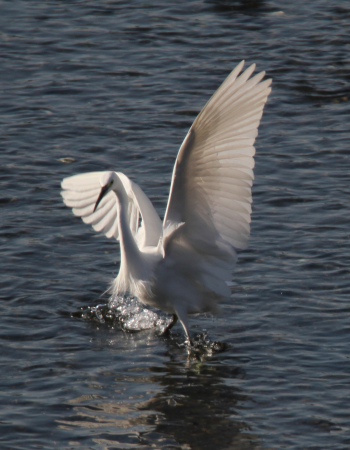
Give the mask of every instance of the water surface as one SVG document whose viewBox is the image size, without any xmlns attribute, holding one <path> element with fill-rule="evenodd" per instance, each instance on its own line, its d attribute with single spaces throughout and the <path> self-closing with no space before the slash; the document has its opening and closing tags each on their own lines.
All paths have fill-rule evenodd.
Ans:
<svg viewBox="0 0 350 450">
<path fill-rule="evenodd" d="M 131 449 L 348 449 L 350 445 L 349 380 L 350 295 L 349 274 L 349 158 L 350 8 L 345 1 L 295 1 L 290 5 L 275 1 L 178 1 L 170 3 L 134 1 L 34 2 L 17 0 L 1 2 L 0 27 L 0 80 L 1 216 L 0 239 L 2 256 L 0 354 L 1 373 L 0 445 L 2 449 Z M 166 206 L 171 173 L 178 148 L 197 113 L 234 66 L 243 58 L 273 78 L 273 91 L 266 106 L 257 141 L 252 231 L 249 249 L 241 254 L 233 278 L 237 285 L 219 317 L 201 315 L 190 320 L 191 334 L 207 333 L 208 340 L 224 342 L 227 350 L 209 355 L 188 357 L 181 328 L 178 324 L 168 339 L 152 329 L 138 332 L 126 331 L 116 323 L 81 316 L 81 312 L 107 302 L 108 297 L 102 295 L 119 269 L 119 245 L 95 234 L 64 206 L 60 197 L 60 181 L 66 176 L 89 171 L 113 169 L 123 172 L 143 187 L 162 217 Z"/>
</svg>

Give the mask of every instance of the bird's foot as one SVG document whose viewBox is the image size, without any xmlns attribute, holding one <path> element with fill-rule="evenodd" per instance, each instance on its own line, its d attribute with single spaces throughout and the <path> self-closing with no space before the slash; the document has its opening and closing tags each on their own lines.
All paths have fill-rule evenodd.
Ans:
<svg viewBox="0 0 350 450">
<path fill-rule="evenodd" d="M 176 314 L 172 314 L 172 319 L 171 321 L 162 332 L 161 335 L 168 335 L 170 330 L 171 329 L 175 326 L 178 320 L 178 318 Z"/>
<path fill-rule="evenodd" d="M 207 334 L 206 330 L 203 331 L 205 332 L 194 335 L 193 339 L 189 340 L 189 336 L 186 342 L 188 347 L 189 352 L 193 355 L 197 354 L 203 356 L 208 356 L 212 355 L 216 353 L 224 352 L 228 347 L 226 343 L 217 341 L 211 341 Z"/>
</svg>

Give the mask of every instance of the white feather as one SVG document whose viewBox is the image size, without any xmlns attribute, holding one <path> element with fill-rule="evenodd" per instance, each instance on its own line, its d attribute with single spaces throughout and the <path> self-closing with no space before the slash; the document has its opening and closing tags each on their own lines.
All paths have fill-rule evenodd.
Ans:
<svg viewBox="0 0 350 450">
<path fill-rule="evenodd" d="M 174 166 L 168 203 L 163 225 L 150 201 L 138 185 L 120 172 L 95 172 L 66 178 L 62 183 L 62 194 L 65 204 L 73 209 L 73 213 L 92 225 L 95 230 L 120 240 L 121 252 L 121 264 L 119 274 L 113 285 L 114 294 L 122 294 L 127 291 L 139 297 L 141 301 L 177 315 L 187 333 L 187 313 L 215 310 L 217 301 L 230 295 L 231 273 L 237 258 L 237 251 L 246 248 L 250 231 L 253 173 L 255 152 L 254 143 L 265 103 L 270 92 L 271 79 L 263 81 L 264 71 L 251 78 L 255 68 L 254 64 L 241 74 L 243 60 L 230 74 L 206 104 L 194 122 L 181 146 Z M 102 199 L 94 209 L 101 192 Z"/>
</svg>

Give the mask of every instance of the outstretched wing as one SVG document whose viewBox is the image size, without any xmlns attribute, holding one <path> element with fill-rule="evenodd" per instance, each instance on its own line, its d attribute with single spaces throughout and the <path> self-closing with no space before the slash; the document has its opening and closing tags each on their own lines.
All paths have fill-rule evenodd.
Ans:
<svg viewBox="0 0 350 450">
<path fill-rule="evenodd" d="M 237 78 L 244 65 L 243 60 L 231 73 L 207 103 L 194 122 L 179 150 L 173 173 L 169 198 L 164 221 L 164 238 L 165 254 L 170 252 L 177 255 L 176 244 L 188 245 L 204 257 L 201 261 L 207 261 L 207 275 L 213 275 L 215 265 L 217 269 L 217 278 L 225 279 L 228 267 L 235 261 L 236 250 L 246 248 L 250 230 L 251 198 L 251 189 L 254 176 L 253 172 L 255 148 L 254 143 L 265 103 L 270 92 L 271 80 L 261 81 L 266 73 L 262 72 L 250 78 L 256 65 L 250 67 Z M 220 274 L 219 261 L 226 261 Z"/>
<path fill-rule="evenodd" d="M 81 217 L 84 222 L 91 225 L 96 231 L 104 233 L 109 238 L 114 237 L 119 240 L 118 223 L 117 201 L 115 193 L 111 190 L 103 199 L 94 213 L 94 206 L 101 190 L 100 179 L 104 172 L 92 172 L 69 177 L 64 179 L 61 184 L 63 190 L 61 194 L 67 206 L 73 208 L 73 212 L 76 216 Z M 154 246 L 158 244 L 162 229 L 161 221 L 152 204 L 148 198 L 137 184 L 133 182 L 125 175 L 121 173 L 115 173 L 122 182 L 129 198 L 128 215 L 130 228 L 138 243 L 140 249 L 146 246 Z M 143 219 L 140 224 L 140 214 Z"/>
</svg>

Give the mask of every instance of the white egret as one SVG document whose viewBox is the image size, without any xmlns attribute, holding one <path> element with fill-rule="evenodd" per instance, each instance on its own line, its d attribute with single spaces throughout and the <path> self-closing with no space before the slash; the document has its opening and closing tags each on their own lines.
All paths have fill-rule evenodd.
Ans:
<svg viewBox="0 0 350 450">
<path fill-rule="evenodd" d="M 256 66 L 251 66 L 239 76 L 244 64 L 243 60 L 230 74 L 209 100 L 193 123 L 179 150 L 173 171 L 169 197 L 164 219 L 162 223 L 151 202 L 138 185 L 120 172 L 93 172 L 65 178 L 62 183 L 62 195 L 66 205 L 73 208 L 73 213 L 96 230 L 119 240 L 121 256 L 120 270 L 111 288 L 113 296 L 128 294 L 136 297 L 144 304 L 153 306 L 173 315 L 173 321 L 169 328 L 179 319 L 190 343 L 187 314 L 215 311 L 218 300 L 230 297 L 230 282 L 238 250 L 246 249 L 250 231 L 251 199 L 255 148 L 254 143 L 265 103 L 270 92 L 271 79 L 263 81 L 264 71 L 250 78 Z"/>
</svg>

